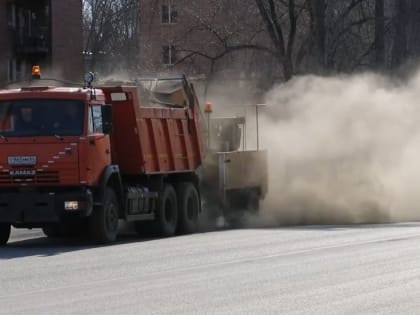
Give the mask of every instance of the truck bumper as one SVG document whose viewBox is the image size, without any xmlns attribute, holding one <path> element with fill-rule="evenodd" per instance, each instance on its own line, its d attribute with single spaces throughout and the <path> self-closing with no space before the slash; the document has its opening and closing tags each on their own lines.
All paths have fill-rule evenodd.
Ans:
<svg viewBox="0 0 420 315">
<path fill-rule="evenodd" d="M 33 227 L 47 223 L 51 223 L 58 222 L 64 218 L 68 217 L 81 218 L 89 216 L 92 212 L 92 194 L 90 190 L 86 189 L 58 192 L 40 192 L 36 191 L 26 192 L 0 192 L 0 222 Z M 78 208 L 65 210 L 65 201 L 78 202 Z"/>
</svg>

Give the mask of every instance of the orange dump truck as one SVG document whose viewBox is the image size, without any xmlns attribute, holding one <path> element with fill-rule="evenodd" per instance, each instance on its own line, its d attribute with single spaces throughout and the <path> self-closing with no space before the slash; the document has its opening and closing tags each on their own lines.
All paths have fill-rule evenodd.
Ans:
<svg viewBox="0 0 420 315">
<path fill-rule="evenodd" d="M 144 80 L 133 86 L 105 86 L 97 89 L 90 86 L 90 81 L 82 88 L 48 87 L 30 87 L 0 91 L 0 245 L 8 243 L 11 226 L 18 228 L 42 228 L 47 236 L 55 237 L 74 234 L 89 234 L 97 243 L 113 242 L 117 236 L 119 219 L 134 223 L 139 232 L 151 230 L 160 236 L 170 236 L 176 233 L 191 233 L 197 230 L 199 215 L 201 211 L 201 197 L 199 172 L 204 160 L 205 149 L 204 124 L 193 85 L 183 76 L 161 80 Z"/>
</svg>

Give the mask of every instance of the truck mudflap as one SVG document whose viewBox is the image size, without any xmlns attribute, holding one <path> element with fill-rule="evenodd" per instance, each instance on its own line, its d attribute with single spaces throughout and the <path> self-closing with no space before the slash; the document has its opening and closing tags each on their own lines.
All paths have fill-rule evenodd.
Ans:
<svg viewBox="0 0 420 315">
<path fill-rule="evenodd" d="M 74 217 L 81 218 L 89 216 L 92 212 L 92 193 L 87 189 L 81 189 L 77 190 L 56 192 L 42 192 L 38 191 L 24 192 L 13 191 L 0 193 L 0 223 L 10 223 L 14 225 L 21 226 L 35 227 L 42 224 L 58 222 L 65 217 Z"/>
</svg>

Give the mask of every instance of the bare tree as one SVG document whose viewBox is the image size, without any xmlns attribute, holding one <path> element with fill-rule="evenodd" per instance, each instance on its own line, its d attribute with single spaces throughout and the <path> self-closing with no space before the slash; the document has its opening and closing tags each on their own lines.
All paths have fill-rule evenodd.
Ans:
<svg viewBox="0 0 420 315">
<path fill-rule="evenodd" d="M 100 70 L 103 72 L 119 70 L 123 70 L 136 72 L 138 53 L 138 46 L 139 0 L 84 0 L 84 20 L 85 56 L 88 61 L 88 66 L 90 70 Z"/>
<path fill-rule="evenodd" d="M 412 0 L 408 2 L 410 4 L 408 12 L 410 17 L 409 18 L 409 24 L 407 32 L 407 44 L 410 56 L 417 59 L 420 55 L 420 35 L 419 37 L 420 29 L 420 1 L 416 0 Z"/>
<path fill-rule="evenodd" d="M 319 73 L 325 70 L 326 66 L 326 27 L 325 23 L 326 5 L 325 0 L 311 0 L 311 16 L 313 21 L 312 23 L 312 32 L 315 39 L 315 44 L 316 64 L 317 72 Z"/>
<path fill-rule="evenodd" d="M 205 59 L 209 64 L 209 73 L 220 72 L 221 68 L 217 66 L 219 62 L 231 58 L 241 67 L 240 71 L 244 73 L 244 68 L 254 65 L 259 71 L 264 70 L 266 74 L 272 72 L 273 68 L 271 60 L 275 60 L 282 72 L 282 79 L 289 80 L 295 72 L 295 46 L 299 49 L 301 59 L 308 52 L 306 38 L 309 31 L 308 5 L 310 0 L 297 1 L 293 0 L 285 1 L 262 0 L 242 1 L 212 0 L 214 9 L 205 15 L 195 14 L 200 11 L 192 7 L 189 13 L 193 22 L 190 27 L 185 33 L 181 33 L 175 41 L 182 56 L 177 63 L 190 63 L 194 66 L 194 59 Z M 251 57 L 260 61 L 258 63 L 248 62 L 239 62 L 240 56 Z M 205 38 L 206 45 L 194 45 L 192 38 Z M 236 12 L 237 15 L 230 14 L 228 20 L 225 12 Z M 267 67 L 263 67 L 263 60 L 267 60 Z M 302 22 L 302 26 L 298 27 L 299 17 Z M 222 63 L 224 68 L 227 63 Z"/>
<path fill-rule="evenodd" d="M 210 0 L 206 7 L 206 11 L 202 12 L 198 4 L 192 4 L 182 12 L 182 19 L 190 21 L 183 30 L 178 28 L 172 40 L 177 49 L 177 60 L 174 67 L 190 73 L 205 76 L 206 82 L 203 93 L 207 95 L 207 90 L 210 85 L 219 84 L 220 81 L 229 80 L 230 84 L 235 82 L 247 85 L 251 84 L 257 90 L 271 84 L 273 80 L 271 76 L 276 71 L 270 71 L 273 67 L 272 62 L 276 53 L 271 47 L 266 35 L 264 26 L 259 16 L 259 12 L 253 0 L 249 1 L 233 0 Z M 253 83 L 258 82 L 258 87 Z"/>
<path fill-rule="evenodd" d="M 314 73 L 319 74 L 341 72 L 350 73 L 366 69 L 386 70 L 389 65 L 399 66 L 409 56 L 420 55 L 420 42 L 418 35 L 420 28 L 420 5 L 417 0 L 209 0 L 205 9 L 200 6 L 199 1 L 192 3 L 180 11 L 180 20 L 189 22 L 184 29 L 180 29 L 181 23 L 176 23 L 169 28 L 172 32 L 165 32 L 165 40 L 176 47 L 177 55 L 175 64 L 160 66 L 164 70 L 183 69 L 192 74 L 205 74 L 210 79 L 217 75 L 228 73 L 238 78 L 249 77 L 259 82 L 268 81 L 290 80 L 295 74 Z M 158 15 L 160 8 L 155 0 L 150 0 L 151 4 L 143 9 Z"/>
<path fill-rule="evenodd" d="M 375 37 L 374 41 L 375 49 L 375 69 L 383 69 L 385 65 L 385 25 L 384 4 L 384 0 L 375 0 Z"/>
<path fill-rule="evenodd" d="M 267 0 L 255 0 L 262 18 L 266 27 L 268 33 L 276 52 L 277 59 L 283 68 L 283 74 L 286 81 L 291 79 L 294 73 L 294 62 L 293 57 L 298 16 L 295 7 L 295 0 L 288 0 L 286 5 L 283 1 Z M 285 23 L 282 18 L 286 10 L 288 18 Z"/>
<path fill-rule="evenodd" d="M 191 61 L 196 57 L 203 58 L 209 62 L 210 66 L 210 73 L 216 66 L 217 62 L 239 51 L 250 50 L 255 50 L 273 53 L 273 51 L 266 47 L 260 37 L 264 30 L 262 23 L 258 19 L 258 13 L 252 2 L 244 3 L 238 0 L 213 0 L 210 11 L 205 15 L 197 14 L 198 10 L 194 7 L 188 9 L 186 13 L 191 22 L 186 29 L 173 39 L 174 44 L 178 45 L 178 50 L 181 54 L 181 58 L 176 63 L 181 63 Z M 236 14 L 230 14 L 228 19 L 226 12 L 236 12 Z M 200 38 L 198 45 L 195 38 Z M 245 21 L 242 16 L 248 16 Z M 205 47 L 201 44 L 205 42 Z"/>
</svg>

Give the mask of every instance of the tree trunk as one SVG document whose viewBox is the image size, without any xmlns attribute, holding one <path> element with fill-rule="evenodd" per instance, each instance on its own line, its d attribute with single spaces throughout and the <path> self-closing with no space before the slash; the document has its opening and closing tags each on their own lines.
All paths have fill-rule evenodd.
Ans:
<svg viewBox="0 0 420 315">
<path fill-rule="evenodd" d="M 375 53 L 375 69 L 380 70 L 385 67 L 385 28 L 384 5 L 384 0 L 375 0 L 375 37 L 374 41 Z"/>
<path fill-rule="evenodd" d="M 393 48 L 392 53 L 392 63 L 393 67 L 399 67 L 406 59 L 408 54 L 407 43 L 407 33 L 408 19 L 407 0 L 398 0 L 396 2 L 396 6 L 395 29 L 395 36 Z"/>
<path fill-rule="evenodd" d="M 286 58 L 282 63 L 284 80 L 287 81 L 291 80 L 294 74 L 294 66 L 292 58 Z"/>
<path fill-rule="evenodd" d="M 293 60 L 294 52 L 294 48 L 297 31 L 297 18 L 295 10 L 295 0 L 288 0 L 287 4 L 289 26 L 289 30 L 287 38 L 283 33 L 284 31 L 283 27 L 282 14 L 278 11 L 277 6 L 280 2 L 273 0 L 254 0 L 257 6 L 262 19 L 266 27 L 268 34 L 277 53 L 277 59 L 283 68 L 284 81 L 287 81 L 291 79 L 294 74 L 294 64 Z"/>
<path fill-rule="evenodd" d="M 311 2 L 312 6 L 314 22 L 314 31 L 316 51 L 315 50 L 316 58 L 316 72 L 321 73 L 325 70 L 326 66 L 326 38 L 325 15 L 325 0 L 312 0 Z"/>
</svg>

